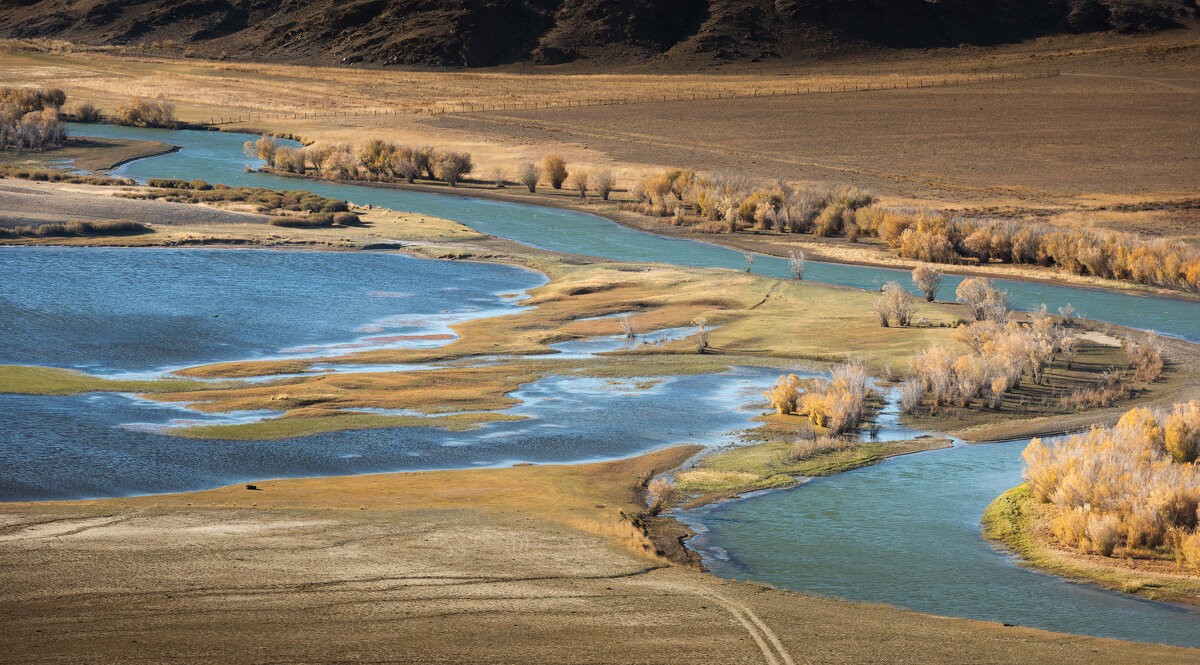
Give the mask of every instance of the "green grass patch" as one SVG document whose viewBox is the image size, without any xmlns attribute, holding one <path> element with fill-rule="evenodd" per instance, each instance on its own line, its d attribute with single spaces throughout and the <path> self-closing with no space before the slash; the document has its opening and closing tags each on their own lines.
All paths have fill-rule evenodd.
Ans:
<svg viewBox="0 0 1200 665">
<path fill-rule="evenodd" d="M 223 387 L 223 384 L 185 380 L 164 379 L 156 380 L 112 380 L 88 375 L 74 370 L 33 366 L 0 365 L 0 393 L 42 395 L 68 395 L 89 392 L 128 392 L 143 393 L 174 392 L 188 390 L 200 390 Z"/>
<path fill-rule="evenodd" d="M 526 417 L 499 413 L 482 413 L 460 414 L 438 417 L 408 416 L 392 416 L 364 413 L 337 413 L 328 416 L 287 418 L 281 417 L 248 424 L 196 426 L 171 430 L 170 434 L 188 438 L 239 440 L 267 440 L 298 437 L 335 431 L 411 427 L 434 427 L 453 432 L 469 431 L 480 428 L 484 423 L 521 420 Z"/>
<path fill-rule="evenodd" d="M 799 460 L 790 459 L 789 454 L 792 444 L 783 440 L 735 447 L 705 457 L 696 466 L 679 472 L 676 476 L 677 485 L 682 491 L 699 496 L 692 504 L 705 502 L 715 494 L 727 494 L 793 485 L 798 477 L 827 476 L 877 463 L 888 456 L 942 447 L 948 444 L 948 440 L 934 437 L 924 437 L 916 440 L 896 442 L 861 442 L 847 448 L 828 451 Z"/>
</svg>

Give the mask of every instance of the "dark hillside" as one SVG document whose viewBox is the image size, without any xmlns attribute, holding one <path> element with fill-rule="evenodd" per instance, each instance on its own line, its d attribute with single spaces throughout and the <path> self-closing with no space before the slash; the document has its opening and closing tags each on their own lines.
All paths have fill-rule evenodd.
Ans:
<svg viewBox="0 0 1200 665">
<path fill-rule="evenodd" d="M 1196 0 L 450 0 L 7 0 L 0 4 L 0 37 L 57 38 L 93 44 L 147 46 L 169 42 L 182 44 L 200 55 L 327 63 L 475 67 L 521 62 L 551 64 L 589 59 L 598 64 L 632 63 L 656 57 L 681 65 L 814 56 L 842 50 L 879 47 L 902 48 L 995 44 L 1054 34 L 1106 31 L 1145 32 L 1189 25 L 1197 19 Z"/>
</svg>

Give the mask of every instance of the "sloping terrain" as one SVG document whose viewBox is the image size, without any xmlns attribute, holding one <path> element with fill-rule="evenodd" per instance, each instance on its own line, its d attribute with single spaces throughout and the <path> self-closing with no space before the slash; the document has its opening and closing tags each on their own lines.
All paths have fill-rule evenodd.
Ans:
<svg viewBox="0 0 1200 665">
<path fill-rule="evenodd" d="M 658 56 L 680 65 L 810 57 L 838 51 L 877 47 L 900 48 L 995 44 L 1054 34 L 1104 31 L 1143 32 L 1186 26 L 1198 18 L 1196 0 L 724 0 L 446 0 L 355 0 L 348 2 L 293 0 L 9 0 L 0 7 L 0 37 L 65 39 L 87 43 L 143 46 L 182 45 L 201 55 L 349 64 L 479 67 L 519 62 L 554 64 L 587 59 L 600 64 L 634 63 Z"/>
</svg>

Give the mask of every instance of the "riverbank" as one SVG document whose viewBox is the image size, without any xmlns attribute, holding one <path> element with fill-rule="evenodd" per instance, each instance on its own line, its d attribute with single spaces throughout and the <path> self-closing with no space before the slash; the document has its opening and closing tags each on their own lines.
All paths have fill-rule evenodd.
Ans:
<svg viewBox="0 0 1200 665">
<path fill-rule="evenodd" d="M 769 489 L 785 489 L 801 484 L 811 478 L 828 476 L 876 464 L 890 457 L 924 451 L 950 447 L 953 441 L 944 437 L 928 436 L 902 441 L 847 440 L 845 444 L 797 456 L 791 452 L 798 441 L 785 439 L 765 426 L 746 434 L 753 437 L 769 438 L 766 442 L 745 444 L 704 455 L 677 469 L 673 474 L 675 485 L 683 495 L 678 507 L 683 510 L 689 510 L 757 491 Z"/>
<path fill-rule="evenodd" d="M 1200 651 L 1060 634 L 810 597 L 756 585 L 725 581 L 665 562 L 626 517 L 640 512 L 643 479 L 686 460 L 696 449 L 683 446 L 612 463 L 265 481 L 195 493 L 77 502 L 0 504 L 0 612 L 9 639 L 0 663 L 40 661 L 116 663 L 147 656 L 201 662 L 386 660 L 390 662 L 625 663 L 635 660 L 660 663 L 853 662 L 958 664 L 962 662 L 1121 663 L 1200 663 Z"/>
<path fill-rule="evenodd" d="M 339 243 L 344 249 L 369 247 L 389 240 L 371 236 L 393 223 L 397 231 L 408 229 L 415 237 L 403 249 L 424 256 L 462 260 L 508 261 L 546 270 L 553 282 L 532 292 L 527 304 L 538 305 L 536 313 L 486 320 L 455 328 L 461 338 L 449 352 L 451 359 L 510 353 L 517 355 L 550 348 L 548 344 L 620 333 L 618 319 L 593 319 L 597 315 L 633 312 L 636 320 L 650 329 L 686 323 L 698 312 L 712 314 L 717 329 L 712 332 L 712 353 L 698 354 L 693 350 L 656 350 L 619 359 L 604 358 L 593 371 L 645 376 L 648 356 L 661 355 L 685 363 L 714 362 L 720 366 L 752 356 L 786 363 L 794 360 L 793 350 L 828 344 L 828 355 L 840 356 L 848 343 L 860 349 L 874 339 L 876 347 L 899 354 L 924 345 L 926 335 L 941 338 L 949 328 L 880 329 L 864 307 L 873 295 L 849 289 L 794 282 L 731 271 L 616 262 L 544 252 L 473 233 L 471 241 L 462 241 L 457 232 L 467 228 L 447 221 L 429 223 L 444 240 L 436 243 L 425 232 L 424 216 L 409 216 L 406 223 L 382 210 L 379 219 L 365 217 L 365 227 L 327 228 L 314 237 L 303 230 L 286 230 L 287 236 L 270 237 L 284 231 L 258 224 L 242 229 L 221 228 L 211 239 L 188 228 L 167 229 L 163 236 L 181 243 L 241 239 L 249 243 L 257 237 L 283 247 L 288 240 Z M 271 374 L 271 366 L 240 366 L 231 363 L 209 368 L 210 376 Z M 356 360 L 385 360 L 392 351 L 374 351 L 356 356 Z M 394 357 L 411 363 L 429 350 L 411 350 Z M 828 339 L 830 329 L 852 331 L 855 338 Z M 309 495 L 311 510 L 323 510 L 315 494 Z M 203 529 L 229 528 L 215 520 L 204 525 Z M 314 387 L 314 394 L 328 395 L 328 384 Z M 249 393 L 229 394 L 230 399 L 259 397 Z M 491 501 L 473 492 L 471 501 Z M 87 243 L 102 244 L 104 239 L 88 239 Z M 252 558 L 254 554 L 240 553 L 233 557 Z M 771 355 L 777 345 L 786 352 Z M 657 549 L 668 553 L 667 547 L 656 543 Z M 171 520 L 153 526 L 163 529 Z M 443 482 L 454 483 L 453 475 Z"/>
<path fill-rule="evenodd" d="M 78 171 L 98 175 L 132 161 L 172 153 L 180 149 L 170 144 L 156 141 L 71 136 L 66 140 L 63 147 L 41 152 L 0 151 L 0 164 L 28 168 L 50 168 L 56 170 Z"/>
<path fill-rule="evenodd" d="M 1200 577 L 1181 570 L 1173 560 L 1117 559 L 1065 550 L 1055 545 L 1050 527 L 1050 507 L 1039 504 L 1025 483 L 998 496 L 985 510 L 982 521 L 984 537 L 1013 551 L 1024 564 L 1036 570 L 1077 582 L 1097 585 L 1104 588 L 1156 600 L 1200 606 Z"/>
<path fill-rule="evenodd" d="M 700 233 L 670 224 L 667 217 L 654 217 L 620 208 L 622 204 L 632 202 L 634 198 L 625 190 L 618 191 L 606 201 L 594 196 L 584 199 L 576 192 L 541 187 L 534 193 L 522 191 L 519 185 L 510 184 L 503 189 L 478 181 L 464 181 L 453 187 L 434 181 L 413 183 L 326 179 L 292 173 L 271 171 L 273 175 L 296 179 L 490 200 L 562 209 L 594 215 L 631 229 L 667 237 L 709 243 L 750 254 L 786 258 L 799 250 L 809 260 L 865 267 L 905 270 L 928 264 L 896 255 L 883 242 L 873 238 L 863 238 L 852 244 L 843 238 L 820 238 L 804 234 L 786 234 L 773 231 L 749 230 L 732 233 Z M 985 277 L 1059 286 L 1094 289 L 1114 293 L 1143 295 L 1188 301 L 1200 300 L 1200 294 L 1111 279 L 1076 274 L 1049 267 L 1007 264 L 1001 265 L 933 264 L 946 274 L 970 277 Z"/>
</svg>

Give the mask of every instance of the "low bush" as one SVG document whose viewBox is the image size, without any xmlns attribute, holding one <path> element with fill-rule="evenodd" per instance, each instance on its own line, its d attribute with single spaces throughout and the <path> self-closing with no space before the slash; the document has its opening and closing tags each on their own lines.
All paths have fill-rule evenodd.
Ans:
<svg viewBox="0 0 1200 665">
<path fill-rule="evenodd" d="M 555 155 L 548 155 L 544 157 L 542 171 L 545 177 L 554 189 L 561 189 L 563 184 L 567 179 L 569 174 L 565 162 L 561 156 Z"/>
<path fill-rule="evenodd" d="M 334 221 L 334 215 L 329 213 L 312 213 L 307 215 L 281 215 L 272 217 L 269 222 L 270 225 L 281 227 L 296 228 L 310 228 L 327 227 L 333 225 Z"/>
<path fill-rule="evenodd" d="M 39 181 L 63 182 L 70 184 L 83 184 L 99 186 L 130 186 L 138 184 L 131 179 L 71 174 L 65 171 L 44 169 L 32 169 L 7 165 L 0 165 L 0 177 L 25 179 Z"/>
<path fill-rule="evenodd" d="M 194 203 L 243 202 L 255 206 L 257 211 L 264 214 L 280 210 L 302 211 L 320 213 L 333 213 L 346 212 L 350 209 L 345 201 L 320 196 L 304 190 L 282 191 L 248 187 L 230 187 L 219 184 L 210 186 L 202 180 L 187 182 L 176 179 L 151 179 L 148 184 L 157 188 L 146 192 L 128 195 L 129 198 L 162 199 L 179 202 Z"/>
<path fill-rule="evenodd" d="M 849 449 L 855 445 L 852 441 L 838 437 L 820 436 L 810 439 L 801 439 L 792 444 L 787 453 L 787 460 L 794 462 L 808 459 L 832 452 Z"/>
<path fill-rule="evenodd" d="M 1164 361 L 1162 355 L 1152 337 L 1145 344 L 1127 340 L 1121 343 L 1128 359 L 1130 368 L 1134 371 L 1134 378 L 1139 381 L 1149 383 L 1156 381 L 1161 375 L 1164 367 Z"/>
<path fill-rule="evenodd" d="M 1075 410 L 1083 410 L 1096 407 L 1106 407 L 1130 398 L 1132 391 L 1128 383 L 1121 378 L 1120 372 L 1112 371 L 1105 373 L 1098 382 L 1092 385 L 1077 389 L 1061 398 L 1061 406 L 1066 409 Z"/>
<path fill-rule="evenodd" d="M 112 123 L 119 125 L 153 128 L 162 128 L 173 129 L 178 126 L 173 107 L 168 103 L 135 98 L 125 103 L 118 105 L 112 116 Z"/>
<path fill-rule="evenodd" d="M 150 227 L 134 220 L 121 220 L 83 221 L 73 221 L 65 223 L 54 223 L 35 226 L 21 226 L 10 229 L 0 228 L 0 237 L 69 237 L 92 236 L 127 235 L 147 233 L 153 231 Z"/>
<path fill-rule="evenodd" d="M 357 214 L 349 212 L 339 212 L 333 214 L 332 221 L 333 224 L 344 226 L 356 226 L 361 225 L 361 218 Z"/>
<path fill-rule="evenodd" d="M 101 119 L 101 115 L 99 109 L 89 102 L 85 101 L 79 101 L 74 103 L 65 109 L 65 114 L 70 120 L 80 123 L 98 123 Z"/>
</svg>

